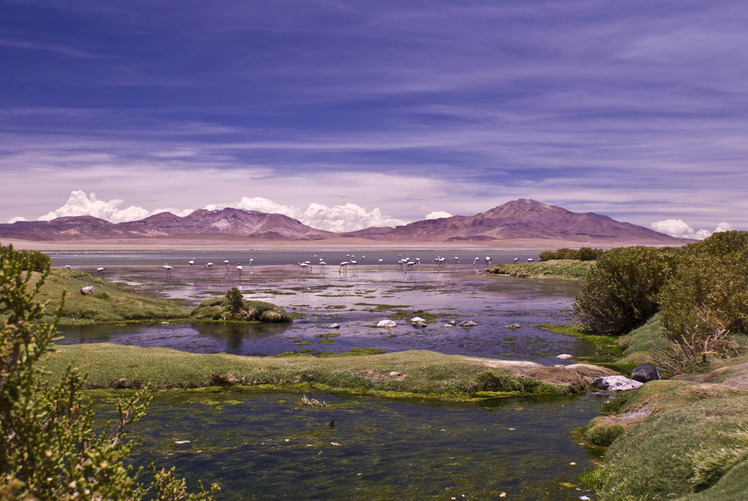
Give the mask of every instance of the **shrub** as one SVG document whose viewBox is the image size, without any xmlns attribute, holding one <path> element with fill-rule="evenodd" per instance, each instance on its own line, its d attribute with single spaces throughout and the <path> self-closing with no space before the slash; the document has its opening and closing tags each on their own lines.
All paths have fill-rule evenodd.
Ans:
<svg viewBox="0 0 748 501">
<path fill-rule="evenodd" d="M 659 298 L 666 338 L 674 344 L 655 354 L 665 363 L 673 363 L 673 370 L 704 358 L 705 355 L 728 356 L 735 352 L 736 346 L 728 337 L 731 333 L 748 333 L 748 232 L 725 232 L 716 234 L 703 241 L 689 246 L 680 257 L 677 268 L 660 292 Z"/>
<path fill-rule="evenodd" d="M 11 257 L 19 259 L 26 267 L 26 271 L 42 272 L 51 266 L 51 258 L 39 251 L 16 250 L 10 245 L 8 246 L 0 246 L 0 254 L 3 254 L 7 258 Z"/>
<path fill-rule="evenodd" d="M 236 316 L 242 310 L 244 306 L 243 301 L 243 296 L 241 292 L 238 288 L 235 287 L 228 291 L 226 295 L 227 305 L 226 305 L 230 314 Z"/>
<path fill-rule="evenodd" d="M 658 311 L 659 306 L 657 296 L 669 275 L 676 252 L 672 249 L 656 249 L 648 247 L 638 246 L 614 249 L 604 252 L 592 267 L 575 302 L 573 315 L 582 332 L 609 335 L 621 335 L 641 324 Z"/>
<path fill-rule="evenodd" d="M 158 499 L 188 499 L 184 481 L 173 477 L 173 471 L 159 470 L 151 464 L 152 481 L 144 485 L 138 482 L 139 471 L 134 473 L 126 461 L 133 444 L 126 440 L 128 425 L 144 415 L 150 397 L 146 390 L 138 391 L 130 400 L 118 402 L 118 422 L 114 430 L 95 431 L 94 414 L 80 393 L 85 381 L 76 369 L 69 368 L 53 387 L 43 383 L 40 362 L 52 350 L 57 334 L 57 322 L 63 304 L 58 309 L 54 323 L 44 324 L 39 322 L 45 312 L 44 305 L 34 302 L 33 298 L 42 286 L 49 274 L 49 266 L 41 270 L 41 276 L 34 284 L 31 279 L 31 257 L 7 247 L 0 252 L 0 316 L 4 319 L 0 332 L 0 498 L 9 500 L 44 499 L 121 499 L 136 500 L 152 494 Z M 213 493 L 202 492 L 189 499 L 212 499 Z"/>
<path fill-rule="evenodd" d="M 594 249 L 586 247 L 583 247 L 579 249 L 562 248 L 555 251 L 544 251 L 539 254 L 539 261 L 558 260 L 571 260 L 590 261 L 598 259 L 603 253 L 603 249 Z"/>
</svg>

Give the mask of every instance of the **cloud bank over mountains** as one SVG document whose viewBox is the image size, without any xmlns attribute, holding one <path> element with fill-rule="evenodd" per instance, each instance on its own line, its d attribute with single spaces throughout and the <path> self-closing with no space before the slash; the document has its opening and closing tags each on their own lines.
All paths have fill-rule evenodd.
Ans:
<svg viewBox="0 0 748 501">
<path fill-rule="evenodd" d="M 411 222 L 384 215 L 378 207 L 370 210 L 353 203 L 348 203 L 331 207 L 317 203 L 310 203 L 305 209 L 276 203 L 269 199 L 261 197 L 242 197 L 239 201 L 222 204 L 210 204 L 201 208 L 209 210 L 219 210 L 227 207 L 260 212 L 282 214 L 300 221 L 304 224 L 316 229 L 335 232 L 348 232 L 374 227 L 406 225 Z M 186 216 L 196 209 L 161 208 L 150 211 L 142 207 L 132 205 L 123 209 L 119 208 L 125 201 L 118 199 L 106 201 L 97 199 L 95 193 L 86 194 L 83 190 L 74 190 L 70 195 L 66 203 L 60 207 L 40 216 L 38 220 L 47 221 L 61 217 L 90 215 L 114 223 L 119 223 L 143 219 L 149 216 L 163 212 L 170 212 L 179 216 Z M 725 222 L 720 222 L 714 230 L 702 229 L 694 229 L 681 219 L 666 219 L 651 223 L 651 229 L 677 238 L 704 239 L 716 232 L 732 230 L 731 226 Z M 424 216 L 425 220 L 452 217 L 450 213 L 443 211 L 435 211 Z M 10 223 L 25 219 L 13 218 Z"/>
<path fill-rule="evenodd" d="M 261 212 L 282 214 L 298 220 L 310 227 L 322 230 L 337 232 L 347 232 L 372 227 L 405 225 L 406 221 L 383 215 L 379 208 L 368 210 L 356 204 L 348 203 L 331 207 L 316 203 L 310 203 L 306 209 L 279 204 L 263 197 L 242 197 L 239 201 L 222 204 L 210 204 L 202 208 L 210 210 L 222 209 L 228 207 Z M 61 217 L 89 215 L 115 223 L 125 222 L 143 219 L 149 216 L 163 212 L 170 212 L 179 216 L 186 216 L 196 209 L 161 208 L 151 211 L 141 207 L 133 206 L 121 209 L 124 200 L 116 199 L 106 201 L 97 199 L 95 192 L 88 195 L 81 189 L 72 192 L 64 205 L 39 217 L 39 220 L 47 221 Z M 13 218 L 11 223 L 24 218 Z"/>
</svg>

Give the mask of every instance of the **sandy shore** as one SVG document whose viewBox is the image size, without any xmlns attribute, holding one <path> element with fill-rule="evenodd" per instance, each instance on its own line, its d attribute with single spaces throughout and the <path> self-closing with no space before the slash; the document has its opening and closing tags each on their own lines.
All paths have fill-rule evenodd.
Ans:
<svg viewBox="0 0 748 501">
<path fill-rule="evenodd" d="M 471 242 L 467 241 L 451 242 L 421 241 L 384 241 L 356 238 L 337 238 L 321 240 L 264 240 L 236 237 L 169 238 L 112 239 L 41 241 L 7 239 L 0 242 L 4 245 L 12 244 L 17 249 L 48 251 L 101 250 L 154 250 L 193 249 L 197 250 L 222 249 L 268 250 L 277 249 L 348 249 L 355 250 L 378 249 L 435 249 L 439 250 L 484 249 L 504 250 L 519 249 L 549 249 L 589 247 L 604 248 L 637 245 L 637 242 L 606 242 L 606 244 L 544 239 L 512 239 L 490 242 Z"/>
</svg>

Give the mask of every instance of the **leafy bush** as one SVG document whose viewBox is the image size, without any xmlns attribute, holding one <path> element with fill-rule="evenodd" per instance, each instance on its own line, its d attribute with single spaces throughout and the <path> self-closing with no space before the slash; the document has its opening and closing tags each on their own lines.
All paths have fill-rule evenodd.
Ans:
<svg viewBox="0 0 748 501">
<path fill-rule="evenodd" d="M 676 251 L 672 249 L 656 249 L 648 247 L 637 246 L 633 247 L 614 249 L 604 252 L 593 266 L 585 281 L 574 306 L 575 320 L 583 332 L 610 335 L 621 335 L 640 325 L 659 310 L 658 295 L 661 288 L 669 276 Z"/>
<path fill-rule="evenodd" d="M 0 251 L 0 317 L 4 318 L 0 333 L 0 498 L 8 500 L 52 499 L 118 499 L 137 500 L 149 495 L 161 499 L 212 499 L 215 492 L 189 495 L 182 480 L 174 478 L 173 471 L 157 470 L 151 464 L 152 480 L 144 485 L 138 481 L 140 470 L 134 473 L 132 467 L 125 462 L 133 446 L 126 438 L 128 425 L 144 415 L 150 397 L 146 390 L 138 391 L 130 400 L 118 402 L 118 422 L 114 430 L 95 431 L 94 414 L 80 393 L 85 382 L 76 369 L 69 368 L 54 385 L 44 384 L 40 363 L 52 350 L 57 334 L 57 323 L 40 323 L 46 307 L 32 300 L 49 275 L 49 267 L 42 269 L 38 280 L 32 281 L 31 256 L 13 251 L 11 246 Z"/>
<path fill-rule="evenodd" d="M 673 344 L 656 354 L 663 365 L 673 364 L 672 370 L 678 370 L 678 364 L 684 365 L 710 354 L 723 357 L 733 354 L 737 346 L 728 338 L 730 334 L 748 332 L 748 232 L 725 232 L 716 234 L 701 242 L 688 246 L 679 258 L 677 268 L 660 292 L 659 298 L 666 338 Z"/>
<path fill-rule="evenodd" d="M 4 255 L 3 259 L 16 258 L 25 263 L 27 267 L 25 271 L 29 271 L 42 272 L 51 266 L 51 258 L 39 251 L 16 250 L 10 245 L 8 246 L 0 246 L 0 254 Z"/>
</svg>

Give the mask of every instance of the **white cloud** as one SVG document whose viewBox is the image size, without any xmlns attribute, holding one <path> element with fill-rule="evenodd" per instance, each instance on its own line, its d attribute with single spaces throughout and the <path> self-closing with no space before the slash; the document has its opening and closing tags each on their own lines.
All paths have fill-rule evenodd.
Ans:
<svg viewBox="0 0 748 501">
<path fill-rule="evenodd" d="M 435 211 L 426 215 L 425 219 L 427 220 L 444 218 L 448 218 L 453 216 L 453 215 L 447 212 L 443 211 Z"/>
<path fill-rule="evenodd" d="M 238 203 L 232 203 L 225 206 L 268 213 L 275 213 L 282 214 L 300 221 L 304 224 L 317 229 L 336 232 L 343 232 L 354 231 L 366 228 L 380 226 L 395 226 L 407 223 L 402 220 L 393 218 L 383 215 L 378 207 L 370 211 L 356 204 L 350 203 L 330 207 L 320 203 L 310 203 L 305 210 L 292 206 L 281 205 L 263 197 L 242 197 Z M 211 204 L 207 209 L 222 208 Z"/>
<path fill-rule="evenodd" d="M 97 199 L 95 194 L 91 192 L 90 197 L 82 190 L 76 190 L 71 193 L 69 198 L 64 205 L 40 217 L 39 220 L 46 221 L 61 217 L 90 215 L 116 223 L 141 219 L 146 217 L 152 213 L 141 207 L 131 206 L 125 209 L 119 209 L 118 206 L 124 202 L 121 200 L 102 201 Z"/>
<path fill-rule="evenodd" d="M 330 207 L 312 202 L 298 219 L 303 223 L 314 228 L 330 231 L 339 232 L 354 231 L 371 227 L 406 225 L 405 221 L 384 216 L 378 207 L 370 211 L 358 205 L 351 203 Z"/>
<path fill-rule="evenodd" d="M 19 221 L 26 221 L 26 218 L 20 217 L 14 217 L 8 221 L 8 224 L 12 224 Z"/>
<path fill-rule="evenodd" d="M 695 230 L 681 219 L 668 219 L 656 221 L 650 225 L 656 231 L 678 238 L 686 238 L 702 240 L 710 236 L 714 233 L 719 232 L 728 231 L 732 229 L 730 224 L 726 222 L 722 222 L 718 224 L 714 231 L 703 229 Z"/>
<path fill-rule="evenodd" d="M 307 225 L 317 229 L 338 232 L 354 231 L 371 227 L 404 225 L 406 221 L 383 215 L 378 207 L 370 211 L 356 204 L 350 203 L 330 207 L 317 203 L 310 203 L 306 209 L 276 203 L 269 199 L 261 197 L 242 197 L 239 201 L 225 204 L 208 204 L 204 208 L 208 210 L 216 210 L 228 207 L 270 213 L 282 214 L 298 220 Z M 64 205 L 40 217 L 39 220 L 50 220 L 61 217 L 90 215 L 115 223 L 137 220 L 163 212 L 170 212 L 179 216 L 185 216 L 191 213 L 193 209 L 162 208 L 151 211 L 141 207 L 131 206 L 125 209 L 117 208 L 124 202 L 118 199 L 107 201 L 98 200 L 93 192 L 89 196 L 82 190 L 75 190 Z M 15 217 L 11 222 L 24 219 Z"/>
</svg>

